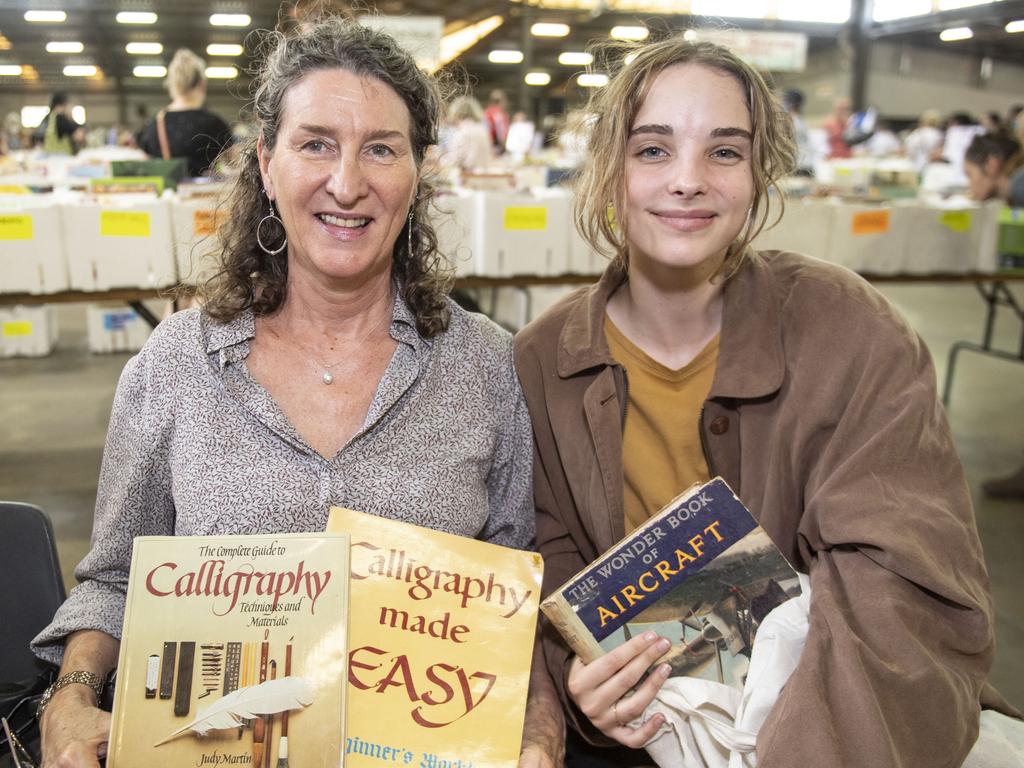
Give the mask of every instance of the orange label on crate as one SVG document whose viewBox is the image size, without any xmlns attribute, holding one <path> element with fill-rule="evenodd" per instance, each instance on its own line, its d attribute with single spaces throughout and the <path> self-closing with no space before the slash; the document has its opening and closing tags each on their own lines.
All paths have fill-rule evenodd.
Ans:
<svg viewBox="0 0 1024 768">
<path fill-rule="evenodd" d="M 954 232 L 961 233 L 968 233 L 971 229 L 971 213 L 968 211 L 947 211 L 940 214 L 939 220 L 942 225 Z"/>
<path fill-rule="evenodd" d="M 547 208 L 538 206 L 528 207 L 505 207 L 504 212 L 504 229 L 509 230 L 547 230 Z"/>
<path fill-rule="evenodd" d="M 2 333 L 3 337 L 22 337 L 32 335 L 33 331 L 33 324 L 29 321 L 7 321 L 2 324 Z"/>
<path fill-rule="evenodd" d="M 100 211 L 100 235 L 106 237 L 125 237 L 146 238 L 150 237 L 150 229 L 151 217 L 149 213 L 141 212 L 117 211 Z"/>
<path fill-rule="evenodd" d="M 880 234 L 888 232 L 890 228 L 890 212 L 887 210 L 878 210 L 876 211 L 864 211 L 853 214 L 852 221 L 852 234 L 857 235 Z"/>
<path fill-rule="evenodd" d="M 207 237 L 213 235 L 222 222 L 224 216 L 219 216 L 216 210 L 209 209 L 207 210 L 197 210 L 193 212 L 193 234 L 198 237 Z"/>
<path fill-rule="evenodd" d="M 31 215 L 21 214 L 19 215 L 0 215 L 0 240 L 31 240 L 33 237 L 33 223 Z"/>
</svg>

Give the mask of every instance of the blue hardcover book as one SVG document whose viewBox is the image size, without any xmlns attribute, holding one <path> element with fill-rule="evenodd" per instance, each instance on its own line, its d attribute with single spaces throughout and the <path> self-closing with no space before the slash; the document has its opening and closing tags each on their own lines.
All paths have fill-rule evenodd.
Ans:
<svg viewBox="0 0 1024 768">
<path fill-rule="evenodd" d="M 797 574 L 724 480 L 716 477 L 708 483 L 692 487 L 541 602 L 541 608 L 577 654 L 586 664 L 637 634 L 651 629 L 674 643 L 660 662 L 669 662 L 675 675 L 700 677 L 728 684 L 742 684 L 758 625 L 775 606 L 801 593 Z"/>
</svg>

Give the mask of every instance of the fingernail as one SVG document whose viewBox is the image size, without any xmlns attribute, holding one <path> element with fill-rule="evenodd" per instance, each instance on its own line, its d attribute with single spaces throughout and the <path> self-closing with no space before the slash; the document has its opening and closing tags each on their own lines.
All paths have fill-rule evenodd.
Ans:
<svg viewBox="0 0 1024 768">
<path fill-rule="evenodd" d="M 649 642 L 653 642 L 656 638 L 656 634 L 652 631 L 650 631 L 644 634 L 644 639 Z"/>
<path fill-rule="evenodd" d="M 662 652 L 667 652 L 671 646 L 671 642 L 666 638 L 662 638 L 658 645 L 659 650 Z"/>
<path fill-rule="evenodd" d="M 661 665 L 658 670 L 658 674 L 662 677 L 666 678 L 670 675 L 671 671 L 671 666 L 667 663 Z"/>
</svg>

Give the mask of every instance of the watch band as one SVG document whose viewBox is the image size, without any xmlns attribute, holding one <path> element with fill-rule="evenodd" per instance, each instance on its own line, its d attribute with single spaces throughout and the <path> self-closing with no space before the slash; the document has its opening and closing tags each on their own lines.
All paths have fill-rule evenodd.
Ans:
<svg viewBox="0 0 1024 768">
<path fill-rule="evenodd" d="M 79 670 L 62 675 L 44 691 L 37 708 L 37 719 L 41 718 L 50 701 L 55 693 L 65 687 L 72 684 L 84 684 L 94 692 L 98 704 L 102 699 L 105 683 L 102 677 L 91 672 Z"/>
</svg>

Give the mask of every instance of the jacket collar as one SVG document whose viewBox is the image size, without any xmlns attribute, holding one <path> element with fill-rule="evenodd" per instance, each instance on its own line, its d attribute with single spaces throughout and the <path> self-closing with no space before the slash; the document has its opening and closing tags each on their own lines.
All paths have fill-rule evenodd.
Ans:
<svg viewBox="0 0 1024 768">
<path fill-rule="evenodd" d="M 723 315 L 718 364 L 709 399 L 718 397 L 746 399 L 767 396 L 778 390 L 782 383 L 784 372 L 780 310 L 776 284 L 769 265 L 755 251 L 741 268 L 725 285 Z M 557 357 L 557 370 L 560 377 L 567 378 L 592 368 L 615 365 L 604 332 L 604 317 L 608 299 L 627 277 L 614 263 L 606 268 L 599 281 L 587 289 L 569 312 L 560 335 Z"/>
</svg>

